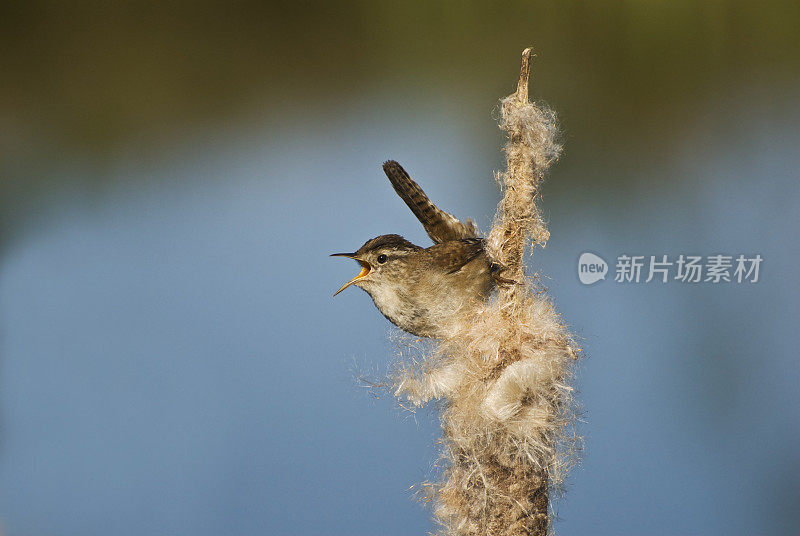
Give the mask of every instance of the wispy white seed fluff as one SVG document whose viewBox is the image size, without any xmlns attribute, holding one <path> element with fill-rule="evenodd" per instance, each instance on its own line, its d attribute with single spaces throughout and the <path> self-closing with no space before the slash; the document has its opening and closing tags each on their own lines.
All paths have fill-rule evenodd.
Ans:
<svg viewBox="0 0 800 536">
<path fill-rule="evenodd" d="M 557 130 L 554 112 L 513 96 L 503 99 L 501 127 L 510 135 L 505 149 L 508 170 L 497 175 L 504 192 L 492 229 L 487 238 L 487 251 L 505 269 L 503 276 L 517 283 L 503 285 L 477 315 L 463 318 L 450 328 L 448 337 L 427 344 L 410 338 L 400 344 L 404 351 L 392 378 L 396 397 L 417 407 L 435 399 L 442 402 L 442 480 L 426 484 L 426 498 L 434 504 L 434 514 L 442 526 L 442 535 L 545 535 L 550 529 L 548 505 L 550 492 L 562 483 L 576 444 L 573 432 L 574 406 L 570 384 L 572 367 L 579 352 L 559 315 L 535 278 L 525 274 L 522 259 L 526 244 L 544 244 L 549 235 L 537 204 L 541 182 L 549 166 L 558 158 L 561 148 L 556 141 Z"/>
</svg>

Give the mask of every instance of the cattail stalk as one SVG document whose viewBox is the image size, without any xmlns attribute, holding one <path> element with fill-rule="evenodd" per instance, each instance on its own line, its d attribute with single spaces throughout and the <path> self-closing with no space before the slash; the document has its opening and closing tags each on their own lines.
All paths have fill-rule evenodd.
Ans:
<svg viewBox="0 0 800 536">
<path fill-rule="evenodd" d="M 496 176 L 504 193 L 492 228 L 485 243 L 488 254 L 498 267 L 500 284 L 497 295 L 476 313 L 462 319 L 446 338 L 438 340 L 417 359 L 399 363 L 394 378 L 397 396 L 419 406 L 435 398 L 443 401 L 442 480 L 427 484 L 427 497 L 434 505 L 434 514 L 442 526 L 442 534 L 449 536 L 545 536 L 551 529 L 549 496 L 562 482 L 576 444 L 573 432 L 574 406 L 569 382 L 577 351 L 568 332 L 543 290 L 524 270 L 524 254 L 528 242 L 544 245 L 549 235 L 537 204 L 542 180 L 560 152 L 554 113 L 528 100 L 531 49 L 523 51 L 521 71 L 517 91 L 501 101 L 501 128 L 508 133 L 506 170 Z"/>
</svg>

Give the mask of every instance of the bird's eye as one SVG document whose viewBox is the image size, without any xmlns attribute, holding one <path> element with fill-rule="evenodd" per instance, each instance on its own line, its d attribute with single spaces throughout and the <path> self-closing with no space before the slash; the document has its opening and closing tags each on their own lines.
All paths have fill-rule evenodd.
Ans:
<svg viewBox="0 0 800 536">
<path fill-rule="evenodd" d="M 384 264 L 388 259 L 387 255 L 383 254 L 379 254 L 377 258 L 377 262 L 380 264 Z"/>
</svg>

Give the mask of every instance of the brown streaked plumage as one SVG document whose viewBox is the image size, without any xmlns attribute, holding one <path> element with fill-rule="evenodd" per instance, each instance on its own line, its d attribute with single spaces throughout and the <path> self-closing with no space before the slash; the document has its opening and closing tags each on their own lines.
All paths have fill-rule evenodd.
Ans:
<svg viewBox="0 0 800 536">
<path fill-rule="evenodd" d="M 476 309 L 487 299 L 495 284 L 493 265 L 484 248 L 484 240 L 479 238 L 475 224 L 470 219 L 465 223 L 434 205 L 419 186 L 397 162 L 388 161 L 382 165 L 395 190 L 419 220 L 435 244 L 427 248 L 420 247 L 395 234 L 382 235 L 367 241 L 357 252 L 334 254 L 356 260 L 363 267 L 359 274 L 340 288 L 337 294 L 352 284 L 368 292 L 380 312 L 395 325 L 412 334 L 425 337 L 443 337 L 458 318 Z"/>
<path fill-rule="evenodd" d="M 407 205 L 422 224 L 427 233 L 435 243 L 439 243 L 466 238 L 478 238 L 478 231 L 474 222 L 470 219 L 463 223 L 450 214 L 440 209 L 433 203 L 419 186 L 396 161 L 390 160 L 383 164 L 383 169 L 396 192 Z"/>
</svg>

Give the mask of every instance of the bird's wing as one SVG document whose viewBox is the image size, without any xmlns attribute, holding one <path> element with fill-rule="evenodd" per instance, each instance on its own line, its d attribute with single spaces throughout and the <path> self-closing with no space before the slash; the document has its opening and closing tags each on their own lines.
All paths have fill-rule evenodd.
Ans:
<svg viewBox="0 0 800 536">
<path fill-rule="evenodd" d="M 479 238 L 469 238 L 438 244 L 433 246 L 427 250 L 431 256 L 431 264 L 435 265 L 443 271 L 449 274 L 456 273 L 468 264 L 482 255 L 485 255 L 484 240 Z"/>
<path fill-rule="evenodd" d="M 392 185 L 397 193 L 403 200 L 422 224 L 430 238 L 436 243 L 440 243 L 467 238 L 474 238 L 478 236 L 478 229 L 472 220 L 462 222 L 450 214 L 438 208 L 428 197 L 415 181 L 414 182 L 400 164 L 391 160 L 383 163 L 383 168 Z"/>
</svg>

